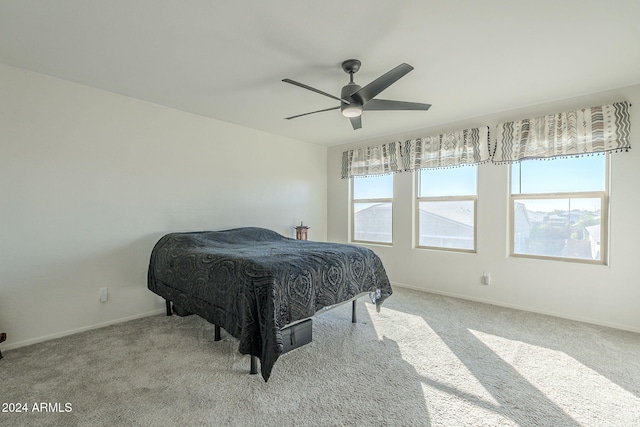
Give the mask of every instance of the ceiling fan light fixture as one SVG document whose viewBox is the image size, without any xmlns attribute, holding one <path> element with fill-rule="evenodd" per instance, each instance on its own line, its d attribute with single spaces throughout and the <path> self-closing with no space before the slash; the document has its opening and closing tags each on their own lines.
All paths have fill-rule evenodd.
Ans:
<svg viewBox="0 0 640 427">
<path fill-rule="evenodd" d="M 364 108 L 360 105 L 352 103 L 353 104 L 346 105 L 343 107 L 342 112 L 343 116 L 349 118 L 357 117 L 361 116 L 363 109 Z"/>
</svg>

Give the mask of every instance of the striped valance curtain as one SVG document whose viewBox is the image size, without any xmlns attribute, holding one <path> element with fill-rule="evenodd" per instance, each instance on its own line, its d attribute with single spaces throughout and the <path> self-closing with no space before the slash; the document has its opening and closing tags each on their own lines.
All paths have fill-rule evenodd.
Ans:
<svg viewBox="0 0 640 427">
<path fill-rule="evenodd" d="M 342 179 L 357 176 L 369 176 L 404 171 L 410 171 L 426 168 L 444 168 L 483 163 L 489 160 L 490 156 L 489 143 L 489 128 L 485 126 L 433 136 L 418 138 L 401 142 L 396 142 L 345 151 L 342 158 Z"/>
<path fill-rule="evenodd" d="M 617 151 L 628 151 L 630 147 L 630 102 L 623 101 L 615 103 L 531 118 L 501 123 L 496 128 L 496 145 L 492 157 L 489 148 L 489 128 L 485 126 L 432 136 L 343 151 L 342 166 L 342 178 L 377 175 L 405 171 L 433 168 L 444 168 L 483 163 L 490 159 L 495 163 L 511 163 L 526 159 L 562 157 Z"/>
<path fill-rule="evenodd" d="M 432 136 L 418 138 L 406 141 L 401 144 L 401 155 L 404 170 L 409 171 L 427 168 L 446 168 L 483 163 L 489 160 L 490 156 L 489 143 L 489 128 L 485 126 Z"/>
<path fill-rule="evenodd" d="M 496 145 L 492 160 L 495 163 L 510 163 L 525 159 L 561 157 L 626 150 L 630 149 L 630 104 L 624 101 L 572 111 L 502 123 L 496 127 Z"/>
<path fill-rule="evenodd" d="M 367 147 L 354 149 L 343 152 L 342 165 L 342 179 L 349 178 L 356 176 L 368 176 L 385 174 L 399 171 L 397 155 L 397 142 Z"/>
</svg>

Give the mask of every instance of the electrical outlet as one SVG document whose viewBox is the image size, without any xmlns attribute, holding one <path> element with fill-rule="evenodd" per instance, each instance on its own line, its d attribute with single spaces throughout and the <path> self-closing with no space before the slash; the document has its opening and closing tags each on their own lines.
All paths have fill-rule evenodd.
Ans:
<svg viewBox="0 0 640 427">
<path fill-rule="evenodd" d="M 106 302 L 108 299 L 108 288 L 104 287 L 105 288 L 99 288 L 99 300 L 102 302 Z"/>
<path fill-rule="evenodd" d="M 483 272 L 482 279 L 482 284 L 485 285 L 489 285 L 491 281 L 491 273 L 489 272 Z"/>
</svg>

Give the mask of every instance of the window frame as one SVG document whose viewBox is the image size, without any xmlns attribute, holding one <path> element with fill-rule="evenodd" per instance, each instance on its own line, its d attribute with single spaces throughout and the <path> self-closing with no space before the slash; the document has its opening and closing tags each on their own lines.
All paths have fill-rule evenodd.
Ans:
<svg viewBox="0 0 640 427">
<path fill-rule="evenodd" d="M 415 242 L 414 247 L 418 249 L 425 249 L 452 252 L 469 253 L 477 253 L 478 219 L 478 211 L 477 207 L 478 195 L 478 165 L 467 165 L 476 167 L 475 175 L 476 173 L 475 195 L 455 196 L 420 196 L 421 190 L 421 181 L 420 176 L 421 170 L 414 171 L 415 179 L 415 190 L 414 227 L 414 236 Z M 474 218 L 473 225 L 473 248 L 471 249 L 444 247 L 442 246 L 420 245 L 420 202 L 441 202 L 444 201 L 473 201 L 473 214 Z"/>
<path fill-rule="evenodd" d="M 509 165 L 509 192 L 508 223 L 509 257 L 515 258 L 534 259 L 584 264 L 608 266 L 609 262 L 609 229 L 610 189 L 609 185 L 610 169 L 610 156 L 607 152 L 605 155 L 605 175 L 604 190 L 598 191 L 559 192 L 547 193 L 528 193 L 514 194 L 512 186 L 513 180 L 513 164 Z M 530 200 L 541 199 L 545 200 L 572 199 L 587 199 L 585 198 L 600 199 L 600 260 L 592 259 L 545 255 L 515 253 L 515 205 L 518 200 Z M 521 186 L 521 178 L 519 181 Z"/>
<path fill-rule="evenodd" d="M 370 244 L 388 246 L 393 246 L 394 233 L 393 230 L 393 197 L 389 198 L 375 198 L 357 199 L 354 197 L 355 191 L 354 192 L 355 179 L 360 177 L 352 177 L 349 179 L 350 183 L 350 191 L 349 195 L 350 201 L 350 242 L 357 243 Z M 391 242 L 387 242 L 367 240 L 361 240 L 355 239 L 355 203 L 370 203 L 374 204 L 383 203 L 391 203 L 391 209 L 392 225 L 391 230 Z M 395 186 L 395 179 L 393 179 L 393 186 Z"/>
</svg>

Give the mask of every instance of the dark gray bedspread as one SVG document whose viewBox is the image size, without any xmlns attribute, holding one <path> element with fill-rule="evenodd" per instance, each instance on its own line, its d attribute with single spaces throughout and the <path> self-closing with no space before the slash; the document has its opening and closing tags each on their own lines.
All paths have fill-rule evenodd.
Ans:
<svg viewBox="0 0 640 427">
<path fill-rule="evenodd" d="M 223 328 L 239 341 L 239 352 L 260 357 L 262 377 L 267 381 L 273 366 L 283 349 L 281 329 L 288 324 L 312 316 L 323 308 L 347 301 L 365 292 L 371 293 L 372 301 L 379 305 L 393 292 L 380 258 L 370 249 L 352 245 L 295 240 L 263 228 L 248 227 L 230 230 L 167 234 L 161 238 L 152 251 L 148 275 L 148 288 L 157 294 Z"/>
</svg>

